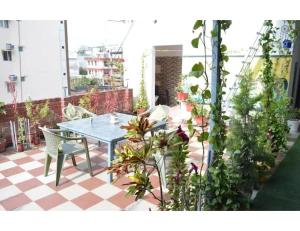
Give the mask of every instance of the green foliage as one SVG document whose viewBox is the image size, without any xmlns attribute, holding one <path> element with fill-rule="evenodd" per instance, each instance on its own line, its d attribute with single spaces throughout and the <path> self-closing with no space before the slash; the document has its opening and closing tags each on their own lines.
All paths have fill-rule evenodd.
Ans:
<svg viewBox="0 0 300 231">
<path fill-rule="evenodd" d="M 265 147 L 265 150 L 268 150 L 272 152 L 277 152 L 285 149 L 286 147 L 287 133 L 288 131 L 286 119 L 287 117 L 287 112 L 288 100 L 284 91 L 280 89 L 282 96 L 276 94 L 276 85 L 275 76 L 273 70 L 273 64 L 270 55 L 275 45 L 276 39 L 276 29 L 274 29 L 273 24 L 271 20 L 264 21 L 267 28 L 260 41 L 260 44 L 262 48 L 264 61 L 261 79 L 264 89 L 262 96 L 262 110 L 260 114 L 260 119 L 259 130 L 260 134 L 259 141 L 261 145 Z"/>
<path fill-rule="evenodd" d="M 50 113 L 49 105 L 49 101 L 48 100 L 43 104 L 33 104 L 33 103 L 30 97 L 25 103 L 26 115 L 30 120 L 33 126 L 40 124 L 42 120 L 44 120 Z"/>
<path fill-rule="evenodd" d="M 215 210 L 219 211 L 236 210 L 244 210 L 249 208 L 244 206 L 247 205 L 246 199 L 240 189 L 239 184 L 240 180 L 240 176 L 230 165 L 226 164 L 224 160 L 220 159 L 218 163 L 208 169 L 208 173 L 204 179 L 205 189 L 204 187 L 205 193 L 205 198 L 206 198 L 204 206 L 204 210 Z"/>
<path fill-rule="evenodd" d="M 260 100 L 260 96 L 252 96 L 254 80 L 250 71 L 243 75 L 239 85 L 239 92 L 232 98 L 233 106 L 235 112 L 231 122 L 227 142 L 227 150 L 229 151 L 232 168 L 240 177 L 238 182 L 240 191 L 241 191 L 245 198 L 243 207 L 248 208 L 252 191 L 258 179 L 258 175 L 261 170 L 262 166 L 268 166 L 273 164 L 269 162 L 269 157 L 259 145 L 257 141 L 258 137 L 258 120 L 255 114 L 255 105 Z"/>
<path fill-rule="evenodd" d="M 18 143 L 20 143 L 24 144 L 26 140 L 25 133 L 25 118 L 21 117 L 18 117 L 18 121 L 17 119 L 18 125 L 18 135 L 17 140 L 18 138 Z"/>
<path fill-rule="evenodd" d="M 140 109 L 147 109 L 149 107 L 148 103 L 147 94 L 145 88 L 145 82 L 144 78 L 145 72 L 145 60 L 146 56 L 144 53 L 142 57 L 141 75 L 140 86 L 139 95 L 137 100 L 135 104 L 135 110 Z"/>
<path fill-rule="evenodd" d="M 97 108 L 95 102 L 94 104 L 95 99 L 94 101 L 94 94 L 98 91 L 94 88 L 92 88 L 89 92 L 81 97 L 79 101 L 79 106 L 86 109 L 87 110 L 92 112 L 95 113 L 97 112 Z"/>
<path fill-rule="evenodd" d="M 293 120 L 298 119 L 300 119 L 300 109 L 291 108 L 288 110 L 287 119 Z"/>
<path fill-rule="evenodd" d="M 0 100 L 0 115 L 5 115 L 6 113 L 5 109 L 4 108 L 5 105 L 3 101 L 2 103 Z"/>
<path fill-rule="evenodd" d="M 86 69 L 82 67 L 80 67 L 79 70 L 79 74 L 82 75 L 87 75 L 88 73 Z"/>
</svg>

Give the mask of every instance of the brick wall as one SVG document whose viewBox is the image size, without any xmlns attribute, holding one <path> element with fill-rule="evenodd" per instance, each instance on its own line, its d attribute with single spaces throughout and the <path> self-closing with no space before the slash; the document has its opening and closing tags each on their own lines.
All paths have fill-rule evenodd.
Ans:
<svg viewBox="0 0 300 231">
<path fill-rule="evenodd" d="M 133 108 L 133 94 L 132 89 L 119 89 L 121 90 L 116 90 L 93 93 L 93 97 L 96 109 L 96 112 L 98 115 L 116 111 L 119 112 L 132 112 Z M 49 107 L 56 115 L 54 119 L 56 123 L 61 122 L 63 118 L 62 117 L 62 109 L 70 103 L 74 105 L 78 105 L 80 98 L 85 94 L 62 98 L 55 98 L 33 101 L 34 106 L 35 105 L 44 103 L 48 100 L 49 102 Z M 12 103 L 5 105 L 6 115 L 0 115 L 0 128 L 2 132 L 8 138 L 10 137 L 9 124 L 9 120 L 15 120 L 15 114 Z M 18 115 L 21 116 L 26 117 L 25 103 L 18 103 L 17 106 Z M 49 122 L 45 122 L 46 125 Z"/>
<path fill-rule="evenodd" d="M 182 72 L 182 57 L 156 57 L 156 65 L 160 65 L 161 67 L 161 71 L 160 73 L 156 73 L 156 78 L 160 83 L 159 89 L 158 93 L 160 101 L 158 101 L 162 104 L 166 104 L 166 90 L 168 90 L 169 94 L 169 102 L 170 106 L 176 105 L 176 99 L 175 101 L 176 94 L 175 89 L 180 79 L 180 76 Z"/>
</svg>

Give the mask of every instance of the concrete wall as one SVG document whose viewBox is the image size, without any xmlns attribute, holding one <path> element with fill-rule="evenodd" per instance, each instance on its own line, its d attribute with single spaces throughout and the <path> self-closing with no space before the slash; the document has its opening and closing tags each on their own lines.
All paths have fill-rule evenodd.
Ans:
<svg viewBox="0 0 300 231">
<path fill-rule="evenodd" d="M 65 36 L 64 21 L 40 21 L 42 20 L 31 21 L 25 20 L 19 21 L 9 20 L 9 28 L 0 28 L 0 50 L 4 50 L 7 42 L 15 45 L 12 55 L 12 61 L 3 61 L 2 53 L 0 59 L 0 100 L 8 103 L 12 103 L 12 96 L 7 92 L 6 85 L 6 81 L 8 81 L 8 76 L 13 74 L 18 76 L 16 88 L 17 90 L 17 102 L 25 101 L 29 96 L 34 100 L 47 98 L 60 97 L 64 96 L 64 87 L 68 87 L 67 80 L 66 53 Z M 24 83 L 20 81 L 20 76 L 26 76 Z M 23 46 L 23 51 L 19 53 L 18 46 Z"/>
</svg>

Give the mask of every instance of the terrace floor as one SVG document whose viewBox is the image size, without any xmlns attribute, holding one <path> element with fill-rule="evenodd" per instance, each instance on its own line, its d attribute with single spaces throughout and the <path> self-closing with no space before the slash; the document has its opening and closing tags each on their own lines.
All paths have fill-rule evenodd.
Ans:
<svg viewBox="0 0 300 231">
<path fill-rule="evenodd" d="M 61 177 L 60 184 L 57 188 L 55 185 L 55 166 L 53 161 L 50 167 L 49 176 L 44 177 L 43 173 L 44 169 L 44 144 L 18 154 L 9 147 L 5 153 L 0 153 L 0 210 L 150 210 L 157 210 L 157 202 L 149 195 L 145 196 L 146 199 L 135 201 L 133 196 L 126 196 L 127 187 L 122 184 L 127 182 L 126 176 L 111 184 L 107 182 L 108 178 L 105 169 L 107 165 L 107 146 L 104 144 L 99 147 L 95 144 L 91 143 L 89 146 L 94 175 L 92 178 L 88 173 L 84 154 L 76 156 L 77 166 L 73 166 L 71 160 L 65 162 Z M 193 162 L 200 165 L 202 157 L 200 144 L 194 139 L 190 141 L 190 153 L 188 163 Z M 178 106 L 171 109 L 171 116 L 170 127 L 176 128 L 180 123 L 180 119 L 177 115 L 182 115 Z M 159 192 L 158 175 L 153 175 L 151 180 L 155 190 L 155 194 Z"/>
</svg>

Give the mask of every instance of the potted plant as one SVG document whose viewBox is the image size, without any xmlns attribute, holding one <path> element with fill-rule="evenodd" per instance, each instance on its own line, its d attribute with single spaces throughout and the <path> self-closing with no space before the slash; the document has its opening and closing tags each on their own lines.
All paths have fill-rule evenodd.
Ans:
<svg viewBox="0 0 300 231">
<path fill-rule="evenodd" d="M 298 109 L 290 109 L 288 114 L 288 118 L 287 123 L 288 121 L 288 126 L 290 129 L 290 134 L 293 134 L 298 132 L 298 130 L 300 122 L 300 110 Z"/>
<path fill-rule="evenodd" d="M 186 101 L 186 109 L 188 112 L 192 112 L 193 106 L 194 108 L 195 103 L 191 97 L 189 96 Z"/>
<path fill-rule="evenodd" d="M 19 152 L 23 152 L 24 150 L 24 144 L 26 140 L 25 134 L 25 130 L 24 119 L 23 117 L 19 117 L 18 120 L 18 133 L 17 142 L 18 140 L 17 147 L 17 151 Z"/>
<path fill-rule="evenodd" d="M 184 75 L 181 75 L 180 80 L 176 88 L 175 89 L 176 93 L 177 91 L 177 99 L 180 101 L 185 101 L 188 97 L 188 93 L 184 92 L 183 85 L 183 81 L 185 77 Z"/>
<path fill-rule="evenodd" d="M 3 152 L 5 152 L 6 148 L 6 140 L 3 136 L 2 132 L 2 128 L 1 127 L 0 134 L 0 153 Z M 4 108 L 4 103 L 2 102 L 0 102 L 0 116 L 3 115 L 7 114 L 6 113 L 5 109 Z"/>
<path fill-rule="evenodd" d="M 193 113 L 194 120 L 196 124 L 201 126 L 205 126 L 205 125 L 207 122 L 208 114 L 208 110 L 204 108 L 204 107 L 200 105 L 196 105 L 192 110 L 192 115 Z"/>
<path fill-rule="evenodd" d="M 43 119 L 44 119 L 49 115 L 50 111 L 49 107 L 49 103 L 47 100 L 47 102 L 43 104 L 39 104 L 35 105 L 33 104 L 30 98 L 25 103 L 26 114 L 29 119 L 31 123 L 30 132 L 31 142 L 35 145 L 39 145 L 40 143 L 40 133 L 38 129 L 38 127 Z"/>
<path fill-rule="evenodd" d="M 140 85 L 140 89 L 138 98 L 135 104 L 135 109 L 138 115 L 146 111 L 149 106 L 148 103 L 147 96 L 145 88 L 144 75 L 145 65 L 144 60 L 145 56 L 146 58 L 145 53 L 142 57 L 142 67 Z"/>
</svg>

